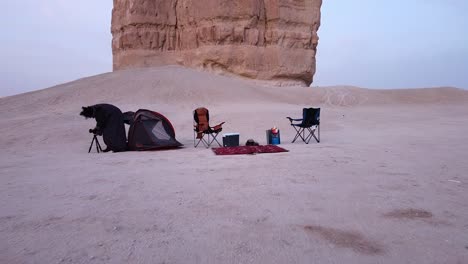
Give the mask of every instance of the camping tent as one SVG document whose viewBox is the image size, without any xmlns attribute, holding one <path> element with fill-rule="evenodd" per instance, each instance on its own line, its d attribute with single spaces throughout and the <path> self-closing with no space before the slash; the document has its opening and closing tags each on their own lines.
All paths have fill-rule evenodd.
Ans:
<svg viewBox="0 0 468 264">
<path fill-rule="evenodd" d="M 130 125 L 128 136 L 128 150 L 152 150 L 174 148 L 182 146 L 182 144 L 175 139 L 175 132 L 173 127 L 169 120 L 159 113 L 144 109 L 140 109 L 133 115 L 133 119 L 129 121 Z"/>
</svg>

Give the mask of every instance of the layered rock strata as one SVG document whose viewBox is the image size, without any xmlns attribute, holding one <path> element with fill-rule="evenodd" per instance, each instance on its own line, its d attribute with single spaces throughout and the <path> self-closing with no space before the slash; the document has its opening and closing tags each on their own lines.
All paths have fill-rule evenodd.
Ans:
<svg viewBox="0 0 468 264">
<path fill-rule="evenodd" d="M 114 7 L 112 15 L 112 34 L 113 64 L 114 70 L 130 68 L 178 64 L 191 67 L 231 73 L 255 79 L 299 83 L 309 85 L 312 81 L 315 70 L 315 58 L 318 41 L 317 31 L 320 25 L 320 8 L 323 0 L 114 0 Z"/>
</svg>

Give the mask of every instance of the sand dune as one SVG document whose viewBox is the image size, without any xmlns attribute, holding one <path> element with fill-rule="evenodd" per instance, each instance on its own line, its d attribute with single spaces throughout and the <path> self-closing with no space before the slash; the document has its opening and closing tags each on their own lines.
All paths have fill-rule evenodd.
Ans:
<svg viewBox="0 0 468 264">
<path fill-rule="evenodd" d="M 310 89 L 302 87 L 280 87 L 255 85 L 251 82 L 241 79 L 210 74 L 176 66 L 119 71 L 90 77 L 39 91 L 3 98 L 1 102 L 2 108 L 12 106 L 16 108 L 21 108 L 26 105 L 41 107 L 40 109 L 70 109 L 85 103 L 106 101 L 118 104 L 152 104 L 156 103 L 184 105 L 188 103 L 191 106 L 212 104 L 258 102 L 302 104 L 317 104 L 342 106 L 365 105 L 377 105 L 382 103 L 401 104 L 442 103 L 461 103 L 466 102 L 468 95 L 467 91 L 455 88 L 446 87 L 425 89 L 372 90 L 349 86 L 319 87 Z"/>
<path fill-rule="evenodd" d="M 313 88 L 260 86 L 242 79 L 220 76 L 173 66 L 114 72 L 91 77 L 42 90 L 0 99 L 0 146 L 2 150 L 0 168 L 0 263 L 353 263 L 463 263 L 468 257 L 468 242 L 465 235 L 468 221 L 468 184 L 466 156 L 468 152 L 468 91 L 448 87 L 420 89 L 374 90 L 343 86 Z M 115 104 L 124 111 L 145 108 L 165 114 L 175 127 L 177 139 L 185 145 L 184 149 L 167 151 L 88 154 L 87 149 L 91 140 L 87 130 L 95 125 L 93 120 L 86 120 L 78 115 L 81 107 L 103 102 Z M 193 148 L 192 110 L 200 105 L 210 109 L 212 122 L 226 121 L 224 132 L 240 132 L 242 143 L 251 138 L 265 144 L 265 130 L 275 125 L 281 129 L 282 147 L 291 151 L 287 153 L 221 157 L 204 148 Z M 299 117 L 305 106 L 322 107 L 322 143 L 289 143 L 294 134 L 285 116 Z"/>
</svg>

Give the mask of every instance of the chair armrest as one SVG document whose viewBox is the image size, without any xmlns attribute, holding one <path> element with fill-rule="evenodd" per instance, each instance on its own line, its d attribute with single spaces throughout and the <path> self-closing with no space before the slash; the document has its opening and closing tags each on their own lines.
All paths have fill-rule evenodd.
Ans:
<svg viewBox="0 0 468 264">
<path fill-rule="evenodd" d="M 294 119 L 290 117 L 285 117 L 288 119 L 290 119 L 288 120 L 292 123 L 294 121 L 301 121 L 304 119 Z"/>
<path fill-rule="evenodd" d="M 226 122 L 223 122 L 219 124 L 213 127 L 212 126 L 212 130 L 216 131 L 222 129 L 222 125 Z"/>
</svg>

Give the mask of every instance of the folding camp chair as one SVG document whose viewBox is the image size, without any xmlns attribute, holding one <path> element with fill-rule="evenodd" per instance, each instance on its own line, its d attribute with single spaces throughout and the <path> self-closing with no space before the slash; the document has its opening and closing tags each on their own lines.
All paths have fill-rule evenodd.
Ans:
<svg viewBox="0 0 468 264">
<path fill-rule="evenodd" d="M 210 147 L 212 143 L 216 141 L 220 147 L 222 146 L 217 139 L 218 134 L 222 131 L 222 125 L 226 122 L 223 122 L 213 127 L 209 126 L 209 110 L 203 107 L 199 107 L 193 111 L 194 121 L 194 146 L 197 147 L 201 141 L 206 148 Z M 206 135 L 206 140 L 205 138 Z"/>
<path fill-rule="evenodd" d="M 292 142 L 293 143 L 300 137 L 307 145 L 312 137 L 319 143 L 320 141 L 320 108 L 303 108 L 303 119 L 294 119 L 290 117 L 286 117 L 291 121 L 291 126 L 295 129 L 297 133 Z M 314 134 L 316 129 L 318 132 L 318 137 Z M 301 122 L 299 123 L 293 123 L 295 122 Z M 306 131 L 308 132 L 306 136 Z"/>
</svg>

